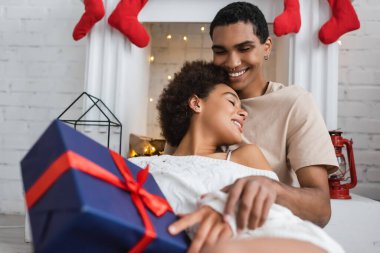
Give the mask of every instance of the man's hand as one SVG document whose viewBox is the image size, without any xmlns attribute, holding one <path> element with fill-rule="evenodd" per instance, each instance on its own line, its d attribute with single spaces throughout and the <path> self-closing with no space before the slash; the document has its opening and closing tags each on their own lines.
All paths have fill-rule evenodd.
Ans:
<svg viewBox="0 0 380 253">
<path fill-rule="evenodd" d="M 229 194 L 228 195 L 227 202 L 225 206 L 224 215 L 230 215 L 234 213 L 237 206 L 237 212 L 236 219 L 238 231 L 246 228 L 250 229 L 254 229 L 262 226 L 267 218 L 270 208 L 276 200 L 277 195 L 276 186 L 276 182 L 269 178 L 261 176 L 250 176 L 236 180 L 233 184 L 225 187 L 221 190 Z"/>
<path fill-rule="evenodd" d="M 175 235 L 188 228 L 196 224 L 199 224 L 199 227 L 194 237 L 191 245 L 187 253 L 197 253 L 208 248 L 213 246 L 217 243 L 231 238 L 233 234 L 231 229 L 229 225 L 225 222 L 224 222 L 221 214 L 217 212 L 209 206 L 203 206 L 194 212 L 186 215 L 185 215 L 177 221 L 170 225 L 168 229 L 171 234 Z"/>
<path fill-rule="evenodd" d="M 234 213 L 237 207 L 237 225 L 238 229 L 243 229 L 246 227 L 253 229 L 262 225 L 267 217 L 270 207 L 274 203 L 284 206 L 291 210 L 294 214 L 302 219 L 310 221 L 322 227 L 328 223 L 331 215 L 331 210 L 327 172 L 325 166 L 308 166 L 297 170 L 296 173 L 301 188 L 289 186 L 277 181 L 272 180 L 266 177 L 258 176 L 252 176 L 239 179 L 233 184 L 222 189 L 224 191 L 229 194 L 225 208 L 224 214 L 227 215 Z"/>
</svg>

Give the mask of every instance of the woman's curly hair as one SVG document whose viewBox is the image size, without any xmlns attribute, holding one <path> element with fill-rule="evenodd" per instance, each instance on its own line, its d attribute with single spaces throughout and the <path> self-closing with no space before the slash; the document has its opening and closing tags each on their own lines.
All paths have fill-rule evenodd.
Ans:
<svg viewBox="0 0 380 253">
<path fill-rule="evenodd" d="M 173 146 L 178 146 L 188 129 L 193 112 L 188 104 L 189 98 L 194 95 L 198 96 L 200 98 L 206 98 L 215 86 L 222 83 L 229 84 L 229 77 L 227 72 L 222 67 L 203 61 L 194 61 L 192 62 L 186 62 L 183 66 L 180 71 L 175 74 L 173 79 L 163 91 L 160 96 L 157 106 L 159 114 L 159 121 L 162 132 L 162 134 L 168 143 Z"/>
</svg>

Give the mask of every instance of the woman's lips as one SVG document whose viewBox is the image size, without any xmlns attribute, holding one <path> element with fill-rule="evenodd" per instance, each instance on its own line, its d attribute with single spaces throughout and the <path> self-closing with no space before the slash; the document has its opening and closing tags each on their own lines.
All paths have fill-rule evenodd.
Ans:
<svg viewBox="0 0 380 253">
<path fill-rule="evenodd" d="M 241 133 L 242 131 L 243 126 L 242 123 L 237 120 L 234 120 L 233 118 L 232 123 L 235 124 L 238 128 Z"/>
</svg>

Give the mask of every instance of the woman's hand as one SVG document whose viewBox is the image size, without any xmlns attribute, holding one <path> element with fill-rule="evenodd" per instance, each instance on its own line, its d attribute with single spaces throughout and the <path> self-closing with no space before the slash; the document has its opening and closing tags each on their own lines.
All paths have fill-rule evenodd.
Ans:
<svg viewBox="0 0 380 253">
<path fill-rule="evenodd" d="M 188 253 L 197 253 L 215 245 L 217 243 L 231 238 L 233 234 L 231 228 L 227 223 L 223 221 L 223 218 L 221 214 L 217 212 L 209 206 L 203 206 L 199 208 L 199 209 L 192 213 L 185 215 L 171 225 L 170 225 L 168 229 L 171 234 L 175 235 L 196 224 L 200 225 L 192 241 L 190 248 L 188 249 Z"/>
<path fill-rule="evenodd" d="M 225 187 L 221 190 L 229 194 L 228 196 L 224 212 L 225 215 L 232 215 L 237 210 L 236 219 L 238 232 L 246 228 L 250 229 L 254 229 L 262 226 L 267 218 L 270 208 L 276 200 L 277 194 L 275 181 L 266 177 L 260 176 L 249 176 L 237 180 L 231 185 Z"/>
</svg>

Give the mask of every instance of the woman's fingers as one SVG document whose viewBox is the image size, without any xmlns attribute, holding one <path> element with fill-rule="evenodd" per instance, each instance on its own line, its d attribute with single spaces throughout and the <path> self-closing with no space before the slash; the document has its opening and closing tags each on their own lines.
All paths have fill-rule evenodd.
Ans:
<svg viewBox="0 0 380 253">
<path fill-rule="evenodd" d="M 210 234 L 213 232 L 215 223 L 218 221 L 218 216 L 220 215 L 214 212 L 206 212 L 208 213 L 203 213 L 204 217 L 199 225 L 199 227 L 193 239 L 189 249 L 188 248 L 188 253 L 198 253 L 209 239 Z"/>
<path fill-rule="evenodd" d="M 171 234 L 174 235 L 175 235 L 196 224 L 203 219 L 203 209 L 198 209 L 198 210 L 190 214 L 185 215 L 175 222 L 170 225 L 168 229 Z"/>
<path fill-rule="evenodd" d="M 231 238 L 232 236 L 232 231 L 229 225 L 226 223 L 222 221 L 220 214 L 217 214 L 217 219 L 213 220 L 215 221 L 210 229 L 205 241 L 200 249 L 200 252 L 206 252 L 211 248 L 222 242 Z"/>
<path fill-rule="evenodd" d="M 184 216 L 169 226 L 169 232 L 174 235 L 179 233 L 184 230 L 196 224 L 200 224 L 197 231 L 188 250 L 188 253 L 197 253 L 209 247 L 213 246 L 222 238 L 224 239 L 232 237 L 232 232 L 228 224 L 223 221 L 221 214 L 220 214 L 208 206 L 204 206 L 192 213 Z"/>
<path fill-rule="evenodd" d="M 220 233 L 219 232 L 218 242 L 222 242 L 227 240 L 231 238 L 233 234 L 232 233 L 231 229 L 228 224 L 226 227 L 225 225 Z"/>
<path fill-rule="evenodd" d="M 219 221 L 215 223 L 214 223 L 207 236 L 206 235 L 206 239 L 203 244 L 201 250 L 202 251 L 208 248 L 213 246 L 218 242 L 220 233 L 221 233 L 224 227 L 224 224 Z"/>
</svg>

